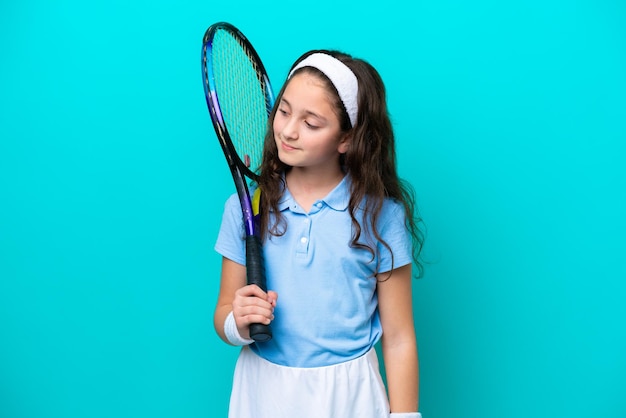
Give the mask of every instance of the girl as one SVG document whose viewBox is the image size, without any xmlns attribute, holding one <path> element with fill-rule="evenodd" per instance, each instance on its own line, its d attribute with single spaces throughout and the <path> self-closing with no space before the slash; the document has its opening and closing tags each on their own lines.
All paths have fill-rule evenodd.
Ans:
<svg viewBox="0 0 626 418">
<path fill-rule="evenodd" d="M 387 111 L 384 85 L 377 71 L 369 63 L 335 51 L 317 50 L 306 53 L 295 62 L 270 114 L 258 186 L 261 190 L 261 225 L 268 291 L 246 284 L 245 252 L 241 209 L 235 194 L 227 201 L 216 248 L 223 257 L 220 292 L 214 317 L 216 331 L 225 342 L 243 346 L 235 370 L 229 413 L 232 418 L 256 417 L 345 418 L 418 417 L 418 363 L 411 302 L 412 263 L 417 261 L 423 240 L 414 212 L 413 192 L 397 177 L 393 132 Z M 273 340 L 257 344 L 248 337 L 250 323 L 272 324 Z M 386 372 L 387 394 L 382 381 L 374 346 L 380 339 Z"/>
</svg>

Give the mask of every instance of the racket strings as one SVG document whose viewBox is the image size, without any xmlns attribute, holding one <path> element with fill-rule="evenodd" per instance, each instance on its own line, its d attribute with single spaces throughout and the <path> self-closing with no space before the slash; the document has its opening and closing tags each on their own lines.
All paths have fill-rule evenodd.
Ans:
<svg viewBox="0 0 626 418">
<path fill-rule="evenodd" d="M 261 161 L 263 145 L 267 122 L 267 114 L 268 104 L 265 84 L 259 75 L 262 73 L 246 47 L 228 32 L 220 29 L 214 36 L 212 50 L 212 65 L 216 89 L 225 124 L 239 158 L 254 171 L 258 169 Z"/>
</svg>

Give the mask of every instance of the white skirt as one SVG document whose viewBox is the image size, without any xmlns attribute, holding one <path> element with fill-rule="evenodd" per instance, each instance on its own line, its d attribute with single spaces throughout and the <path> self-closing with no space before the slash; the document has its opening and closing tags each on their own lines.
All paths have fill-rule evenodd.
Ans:
<svg viewBox="0 0 626 418">
<path fill-rule="evenodd" d="M 366 354 L 356 359 L 335 365 L 315 368 L 295 368 L 278 365 L 261 358 L 248 347 L 244 347 L 241 351 L 235 369 L 228 418 L 389 418 L 389 407 L 388 400 L 379 370 L 379 366 L 376 352 L 373 348 Z"/>
</svg>

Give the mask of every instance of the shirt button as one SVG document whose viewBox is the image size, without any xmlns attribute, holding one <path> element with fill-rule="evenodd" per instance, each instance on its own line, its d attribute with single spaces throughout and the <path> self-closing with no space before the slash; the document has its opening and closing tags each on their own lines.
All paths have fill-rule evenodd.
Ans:
<svg viewBox="0 0 626 418">
<path fill-rule="evenodd" d="M 306 237 L 302 237 L 300 241 L 302 242 L 300 243 L 306 244 L 308 240 Z"/>
<path fill-rule="evenodd" d="M 317 208 L 321 208 L 322 207 L 322 203 L 321 202 L 317 202 L 319 203 L 315 203 L 317 204 L 315 205 Z"/>
</svg>

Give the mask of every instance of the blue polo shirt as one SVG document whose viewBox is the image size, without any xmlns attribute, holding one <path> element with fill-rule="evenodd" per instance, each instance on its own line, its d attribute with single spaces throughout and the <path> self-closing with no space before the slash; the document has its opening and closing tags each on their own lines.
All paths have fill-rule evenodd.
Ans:
<svg viewBox="0 0 626 418">
<path fill-rule="evenodd" d="M 354 359 L 368 352 L 383 334 L 378 312 L 375 274 L 392 270 L 391 253 L 370 235 L 361 239 L 375 249 L 374 256 L 365 249 L 349 247 L 353 232 L 348 208 L 350 180 L 346 175 L 339 185 L 324 198 L 314 203 L 307 214 L 286 189 L 278 207 L 288 223 L 284 236 L 267 238 L 263 245 L 268 289 L 278 292 L 278 299 L 272 324 L 273 339 L 265 343 L 255 343 L 250 347 L 260 356 L 273 363 L 293 367 L 317 367 L 330 365 Z M 412 263 L 411 238 L 406 228 L 403 205 L 386 198 L 378 223 L 379 234 L 393 250 L 393 269 Z M 242 214 L 237 195 L 233 195 L 227 200 L 220 230 L 215 248 L 220 255 L 245 266 L 245 249 Z M 359 223 L 363 226 L 363 210 L 356 213 Z"/>
</svg>

